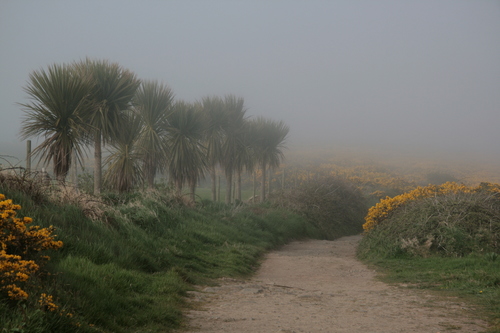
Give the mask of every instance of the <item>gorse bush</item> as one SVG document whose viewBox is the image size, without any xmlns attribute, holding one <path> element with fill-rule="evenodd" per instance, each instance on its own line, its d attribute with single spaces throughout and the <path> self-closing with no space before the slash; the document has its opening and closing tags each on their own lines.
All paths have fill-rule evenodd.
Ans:
<svg viewBox="0 0 500 333">
<path fill-rule="evenodd" d="M 479 311 L 474 315 L 488 319 L 491 325 L 487 332 L 500 332 L 500 263 L 498 259 L 500 252 L 500 199 L 497 186 L 485 183 L 477 187 L 467 187 L 448 184 L 444 187 L 428 187 L 428 192 L 421 189 L 410 195 L 402 196 L 401 200 L 392 201 L 388 199 L 378 211 L 380 217 L 385 216 L 365 234 L 358 247 L 358 257 L 383 268 L 384 276 L 388 281 L 408 284 L 420 288 L 428 288 L 437 291 L 446 291 L 446 296 L 455 295 L 473 306 Z"/>
<path fill-rule="evenodd" d="M 441 185 L 429 185 L 425 187 L 418 187 L 413 190 L 394 197 L 387 197 L 368 210 L 363 227 L 365 231 L 369 231 L 386 219 L 397 209 L 412 201 L 430 197 L 435 197 L 450 193 L 476 193 L 486 191 L 493 193 L 500 193 L 500 185 L 486 183 L 482 183 L 476 187 L 470 187 L 452 182 L 448 182 Z"/>
<path fill-rule="evenodd" d="M 8 297 L 13 300 L 23 300 L 28 298 L 29 294 L 18 285 L 25 282 L 38 271 L 45 262 L 50 259 L 48 256 L 43 255 L 39 252 L 49 249 L 59 249 L 62 245 L 62 241 L 55 241 L 54 231 L 54 227 L 42 228 L 38 226 L 26 226 L 32 222 L 31 217 L 17 218 L 17 210 L 21 209 L 20 205 L 13 204 L 12 200 L 6 199 L 4 195 L 0 193 L 0 289 L 6 292 Z"/>
<path fill-rule="evenodd" d="M 425 257 L 437 254 L 442 256 L 461 257 L 474 253 L 482 255 L 490 253 L 500 253 L 500 198 L 497 185 L 483 184 L 477 187 L 469 187 L 449 183 L 445 186 L 421 188 L 401 196 L 397 199 L 389 198 L 382 202 L 380 206 L 370 210 L 367 218 L 368 222 L 379 221 L 378 224 L 370 224 L 370 228 L 360 245 L 360 253 L 364 256 L 396 257 L 401 256 L 418 256 Z"/>
<path fill-rule="evenodd" d="M 17 218 L 17 212 L 22 206 L 13 203 L 11 199 L 6 199 L 4 195 L 0 193 L 0 320 L 2 332 L 42 332 L 61 331 L 56 327 L 67 327 L 67 331 L 78 332 L 79 322 L 73 320 L 74 313 L 70 312 L 63 306 L 58 305 L 53 296 L 43 291 L 50 288 L 47 282 L 47 277 L 51 274 L 43 268 L 50 258 L 45 254 L 46 250 L 56 250 L 62 247 L 63 243 L 55 238 L 54 227 L 27 226 L 34 221 L 29 217 Z"/>
</svg>

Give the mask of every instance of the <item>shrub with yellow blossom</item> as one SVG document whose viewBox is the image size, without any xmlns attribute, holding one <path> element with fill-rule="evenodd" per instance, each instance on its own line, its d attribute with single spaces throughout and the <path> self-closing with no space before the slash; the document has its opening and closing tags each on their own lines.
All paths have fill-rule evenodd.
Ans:
<svg viewBox="0 0 500 333">
<path fill-rule="evenodd" d="M 58 308 L 58 306 L 54 303 L 52 295 L 48 295 L 44 293 L 42 293 L 38 301 L 39 305 L 43 308 L 49 311 L 56 311 Z"/>
<path fill-rule="evenodd" d="M 17 212 L 22 206 L 13 204 L 12 200 L 6 199 L 4 195 L 0 193 L 0 292 L 4 291 L 11 300 L 22 300 L 28 298 L 28 293 L 18 285 L 27 281 L 31 276 L 35 274 L 49 257 L 40 255 L 41 251 L 49 249 L 58 249 L 63 245 L 61 241 L 55 241 L 54 227 L 44 228 L 37 226 L 28 226 L 32 221 L 30 217 L 16 218 Z"/>
<path fill-rule="evenodd" d="M 500 193 L 500 184 L 482 183 L 475 187 L 471 187 L 453 182 L 448 182 L 441 185 L 430 185 L 423 187 L 418 187 L 413 190 L 394 197 L 387 197 L 369 209 L 367 216 L 365 218 L 365 223 L 362 228 L 366 231 L 369 231 L 388 217 L 393 211 L 409 202 L 425 198 L 452 193 L 472 193 L 482 191 L 488 191 L 494 193 Z"/>
</svg>

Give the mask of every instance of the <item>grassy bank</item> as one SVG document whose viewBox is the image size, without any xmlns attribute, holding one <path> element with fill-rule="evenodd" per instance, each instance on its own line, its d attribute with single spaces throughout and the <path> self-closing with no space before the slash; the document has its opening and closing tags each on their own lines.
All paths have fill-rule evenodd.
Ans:
<svg viewBox="0 0 500 333">
<path fill-rule="evenodd" d="M 468 303 L 468 308 L 474 309 L 472 314 L 489 322 L 491 326 L 485 331 L 489 333 L 500 333 L 500 261 L 485 257 L 478 257 L 472 256 L 463 258 L 449 258 L 435 257 L 423 258 L 363 259 L 364 262 L 376 268 L 381 274 L 381 279 L 386 283 L 407 284 L 411 288 L 431 290 L 439 295 L 457 297 L 460 302 Z"/>
<path fill-rule="evenodd" d="M 492 325 L 487 332 L 500 332 L 500 198 L 496 186 L 485 184 L 476 188 L 444 186 L 454 191 L 444 191 L 438 188 L 436 193 L 429 196 L 402 195 L 400 201 L 390 198 L 380 204 L 378 208 L 370 211 L 372 218 L 377 224 L 370 224 L 371 229 L 367 231 L 358 249 L 358 257 L 364 261 L 379 268 L 383 274 L 384 281 L 409 284 L 415 288 L 430 289 L 446 295 L 453 295 L 472 305 L 477 310 L 476 315 L 488 320 Z M 383 210 L 385 203 L 391 203 L 394 208 Z M 382 216 L 375 220 L 373 216 Z"/>
<path fill-rule="evenodd" d="M 35 224 L 45 227 L 52 225 L 56 228 L 57 239 L 65 243 L 59 251 L 46 251 L 51 258 L 44 271 L 21 284 L 30 296 L 27 300 L 15 301 L 3 295 L 0 299 L 0 320 L 2 332 L 164 332 L 181 325 L 186 292 L 196 284 L 209 283 L 215 278 L 223 276 L 243 276 L 251 273 L 262 254 L 291 240 L 307 237 L 322 237 L 317 229 L 298 215 L 267 206 L 245 206 L 231 207 L 206 201 L 195 207 L 186 207 L 169 196 L 156 192 L 144 192 L 121 196 L 111 195 L 103 196 L 106 205 L 94 205 L 93 214 L 100 218 L 94 221 L 85 215 L 85 209 L 72 205 L 55 203 L 40 196 L 3 187 L 0 192 L 22 206 L 17 215 L 32 217 Z M 51 302 L 39 300 L 42 294 L 51 295 Z"/>
</svg>

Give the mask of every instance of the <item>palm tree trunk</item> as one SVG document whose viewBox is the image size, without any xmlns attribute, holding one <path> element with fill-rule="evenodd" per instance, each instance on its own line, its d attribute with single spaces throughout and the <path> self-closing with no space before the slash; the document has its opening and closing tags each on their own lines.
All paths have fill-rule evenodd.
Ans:
<svg viewBox="0 0 500 333">
<path fill-rule="evenodd" d="M 241 186 L 242 182 L 241 175 L 241 171 L 238 171 L 237 174 L 236 189 L 236 199 L 240 201 L 242 200 L 242 193 Z"/>
<path fill-rule="evenodd" d="M 178 180 L 175 180 L 175 192 L 176 196 L 180 197 L 182 192 L 182 181 Z"/>
<path fill-rule="evenodd" d="M 268 182 L 267 194 L 269 198 L 269 196 L 271 192 L 272 182 L 273 172 L 272 174 L 272 170 L 271 168 L 269 169 Z"/>
<path fill-rule="evenodd" d="M 196 185 L 197 181 L 195 180 L 190 182 L 190 197 L 192 202 L 194 203 L 195 201 L 195 195 Z"/>
<path fill-rule="evenodd" d="M 75 149 L 73 149 L 72 156 L 73 154 L 72 161 L 73 165 L 72 172 L 72 179 L 73 187 L 75 192 L 78 192 L 78 179 L 77 160 L 77 154 Z"/>
<path fill-rule="evenodd" d="M 154 189 L 154 180 L 156 172 L 155 164 L 151 157 L 146 158 L 145 169 L 145 178 L 147 182 L 147 186 L 149 190 Z"/>
<path fill-rule="evenodd" d="M 216 173 L 215 166 L 212 166 L 210 170 L 211 184 L 211 193 L 212 201 L 214 201 L 214 203 L 217 199 L 217 190 L 216 177 Z"/>
<path fill-rule="evenodd" d="M 266 191 L 266 165 L 265 161 L 262 161 L 261 164 L 262 175 L 261 182 L 261 194 L 260 201 L 261 203 L 265 201 Z"/>
<path fill-rule="evenodd" d="M 226 175 L 226 188 L 225 203 L 227 204 L 231 204 L 232 185 L 232 172 L 227 174 Z"/>
<path fill-rule="evenodd" d="M 217 198 L 217 202 L 220 202 L 221 198 L 220 192 L 221 190 L 221 178 L 222 177 L 218 176 L 218 185 Z"/>
<path fill-rule="evenodd" d="M 175 182 L 172 177 L 169 176 L 167 172 L 168 182 L 167 180 L 168 188 L 173 188 L 171 189 L 175 188 L 176 185 Z"/>
<path fill-rule="evenodd" d="M 255 170 L 253 172 L 253 192 L 252 203 L 255 203 L 256 201 L 256 190 L 257 176 Z"/>
<path fill-rule="evenodd" d="M 61 175 L 57 175 L 56 178 L 58 185 L 62 187 L 66 185 L 65 184 L 66 174 L 59 174 Z"/>
<path fill-rule="evenodd" d="M 102 175 L 102 171 L 101 167 L 102 163 L 102 159 L 101 138 L 101 132 L 102 131 L 98 130 L 96 132 L 94 141 L 95 145 L 94 150 L 95 148 L 94 155 L 94 195 L 97 195 L 101 193 Z"/>
<path fill-rule="evenodd" d="M 26 168 L 26 172 L 28 177 L 30 177 L 31 169 L 31 158 L 32 154 L 31 147 L 31 140 L 27 140 L 27 149 Z"/>
<path fill-rule="evenodd" d="M 150 190 L 154 189 L 154 175 L 153 177 L 151 173 L 148 176 L 148 181 L 147 188 Z"/>
</svg>

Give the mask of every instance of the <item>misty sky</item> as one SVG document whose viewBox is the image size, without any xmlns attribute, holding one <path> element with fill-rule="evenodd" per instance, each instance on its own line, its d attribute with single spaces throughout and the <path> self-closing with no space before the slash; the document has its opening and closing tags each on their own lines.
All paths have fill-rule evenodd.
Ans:
<svg viewBox="0 0 500 333">
<path fill-rule="evenodd" d="M 143 79 L 157 79 L 166 83 L 172 88 L 177 99 L 196 101 L 205 96 L 233 94 L 244 97 L 249 116 L 262 115 L 288 123 L 291 128 L 289 144 L 328 144 L 334 147 L 353 146 L 425 149 L 489 153 L 500 155 L 500 1 L 441 0 L 387 1 L 234 1 L 205 0 L 201 1 L 88 1 L 38 1 L 0 0 L 0 155 L 12 153 L 14 147 L 25 147 L 18 137 L 23 112 L 16 102 L 27 102 L 24 90 L 30 72 L 54 63 L 68 63 L 88 57 L 110 60 L 130 69 Z"/>
</svg>

